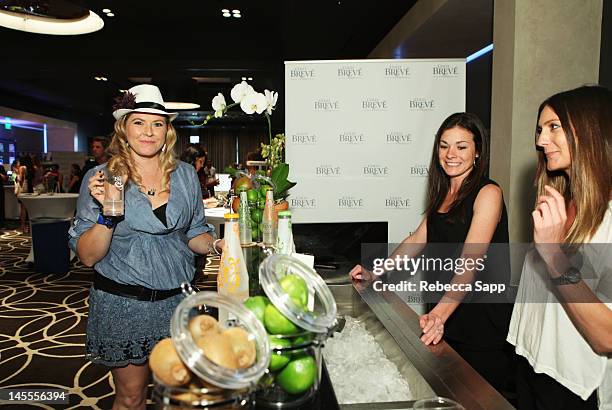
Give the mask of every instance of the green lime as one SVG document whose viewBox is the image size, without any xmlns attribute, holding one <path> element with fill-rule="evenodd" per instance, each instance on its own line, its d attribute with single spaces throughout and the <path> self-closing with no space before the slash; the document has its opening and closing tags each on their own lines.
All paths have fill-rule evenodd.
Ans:
<svg viewBox="0 0 612 410">
<path fill-rule="evenodd" d="M 261 210 L 263 210 L 265 207 L 265 198 L 259 198 L 257 202 L 257 208 Z"/>
<path fill-rule="evenodd" d="M 258 241 L 260 232 L 257 226 L 258 225 L 253 224 L 251 229 L 251 233 L 252 241 L 256 242 Z"/>
<path fill-rule="evenodd" d="M 309 343 L 312 341 L 313 337 L 311 333 L 308 333 L 301 336 L 299 336 L 293 339 L 292 344 L 295 347 L 301 346 Z"/>
<path fill-rule="evenodd" d="M 263 296 L 253 296 L 248 298 L 248 299 L 244 301 L 244 306 L 253 312 L 259 320 L 263 323 L 264 319 L 264 314 L 265 308 L 270 302 L 267 297 Z"/>
<path fill-rule="evenodd" d="M 247 191 L 247 198 L 249 202 L 254 202 L 258 200 L 258 193 L 256 190 L 252 189 L 251 189 Z"/>
<path fill-rule="evenodd" d="M 291 357 L 291 353 L 287 352 L 282 352 L 274 349 L 290 348 L 291 344 L 288 339 L 283 339 L 279 338 L 269 335 L 269 339 L 272 350 L 271 354 L 271 358 L 269 366 L 270 371 L 275 371 L 279 370 L 289 363 Z"/>
<path fill-rule="evenodd" d="M 257 224 L 261 222 L 262 220 L 262 216 L 263 212 L 261 210 L 257 209 L 252 209 L 251 212 L 251 220 Z"/>
<path fill-rule="evenodd" d="M 306 392 L 315 382 L 317 375 L 317 366 L 313 356 L 303 356 L 288 363 L 276 378 L 277 383 L 289 394 L 300 394 Z"/>
<path fill-rule="evenodd" d="M 263 198 L 267 197 L 266 196 L 266 191 L 274 189 L 269 185 L 261 185 L 259 189 L 259 196 Z"/>
<path fill-rule="evenodd" d="M 293 302 L 300 307 L 304 309 L 307 305 L 308 299 L 308 288 L 306 283 L 304 279 L 294 274 L 288 274 L 280 280 L 280 284 L 282 289 L 288 294 Z"/>
<path fill-rule="evenodd" d="M 264 323 L 265 327 L 269 333 L 274 334 L 280 334 L 284 335 L 297 333 L 299 331 L 298 327 L 285 317 L 272 303 L 266 306 L 264 314 Z"/>
</svg>

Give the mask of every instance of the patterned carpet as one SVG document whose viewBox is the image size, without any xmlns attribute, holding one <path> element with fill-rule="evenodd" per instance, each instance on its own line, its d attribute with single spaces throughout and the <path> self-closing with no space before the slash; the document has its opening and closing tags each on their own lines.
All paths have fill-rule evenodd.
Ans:
<svg viewBox="0 0 612 410">
<path fill-rule="evenodd" d="M 0 389 L 29 388 L 55 388 L 68 390 L 70 396 L 68 405 L 50 404 L 21 405 L 0 401 L 0 405 L 10 408 L 74 409 L 78 408 L 111 409 L 113 400 L 114 388 L 111 374 L 105 367 L 91 364 L 84 357 L 85 332 L 88 308 L 88 297 L 93 271 L 76 260 L 72 262 L 68 273 L 49 275 L 37 274 L 25 260 L 30 248 L 31 238 L 17 230 L 17 224 L 9 222 L 9 228 L 0 229 Z M 218 258 L 207 259 L 197 284 L 202 289 L 216 286 L 216 271 L 218 267 Z M 153 408 L 150 400 L 147 408 Z"/>
</svg>

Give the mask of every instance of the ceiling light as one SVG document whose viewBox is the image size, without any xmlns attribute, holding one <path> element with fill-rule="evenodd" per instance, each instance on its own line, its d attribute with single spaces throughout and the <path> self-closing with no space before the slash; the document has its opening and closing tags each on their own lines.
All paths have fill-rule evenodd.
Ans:
<svg viewBox="0 0 612 410">
<path fill-rule="evenodd" d="M 240 14 L 241 13 L 240 10 L 236 9 L 234 9 L 233 8 L 232 13 L 236 14 Z"/>
<path fill-rule="evenodd" d="M 233 17 L 237 18 L 241 18 L 241 15 L 239 14 L 233 14 Z"/>
<path fill-rule="evenodd" d="M 101 81 L 101 77 L 95 76 L 94 79 L 98 81 Z"/>
<path fill-rule="evenodd" d="M 109 17 L 114 17 L 115 16 L 114 13 L 111 12 L 106 14 L 108 18 Z"/>
<path fill-rule="evenodd" d="M 110 13 L 111 11 L 110 9 L 106 8 L 101 11 L 104 13 Z"/>
<path fill-rule="evenodd" d="M 254 79 L 252 77 L 248 77 L 248 80 L 251 81 Z"/>
<path fill-rule="evenodd" d="M 104 81 L 108 81 L 108 78 L 104 77 L 100 77 L 101 80 Z"/>
<path fill-rule="evenodd" d="M 166 109 L 171 110 L 182 110 L 195 109 L 200 108 L 200 105 L 195 103 L 179 102 L 164 102 L 164 105 Z"/>
<path fill-rule="evenodd" d="M 221 9 L 222 13 L 227 13 L 231 12 L 227 9 L 222 9 L 222 11 Z"/>
<path fill-rule="evenodd" d="M 103 28 L 104 24 L 103 20 L 95 13 L 86 9 L 82 9 L 83 13 L 76 18 L 57 17 L 57 14 L 42 14 L 42 10 L 21 9 L 8 11 L 0 3 L 0 25 L 11 29 L 41 34 L 60 35 L 73 35 L 84 34 L 94 32 Z"/>
<path fill-rule="evenodd" d="M 243 81 L 246 81 L 247 79 L 247 77 L 241 77 L 242 82 Z"/>
<path fill-rule="evenodd" d="M 228 11 L 228 13 L 223 13 L 223 17 L 227 17 L 225 18 L 231 17 L 231 15 Z"/>
<path fill-rule="evenodd" d="M 124 93 L 128 90 L 123 89 L 119 89 L 119 92 Z"/>
</svg>

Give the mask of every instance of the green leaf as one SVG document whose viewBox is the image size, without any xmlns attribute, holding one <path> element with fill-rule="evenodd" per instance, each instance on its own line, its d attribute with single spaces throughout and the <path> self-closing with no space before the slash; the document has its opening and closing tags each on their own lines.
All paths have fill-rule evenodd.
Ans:
<svg viewBox="0 0 612 410">
<path fill-rule="evenodd" d="M 230 166 L 226 167 L 225 166 L 223 173 L 227 173 L 228 174 L 232 177 L 235 177 L 236 175 L 237 169 L 234 168 Z"/>
</svg>

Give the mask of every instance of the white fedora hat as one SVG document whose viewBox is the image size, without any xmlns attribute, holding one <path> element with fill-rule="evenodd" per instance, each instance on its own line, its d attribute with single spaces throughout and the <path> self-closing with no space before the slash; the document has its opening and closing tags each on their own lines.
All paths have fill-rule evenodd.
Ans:
<svg viewBox="0 0 612 410">
<path fill-rule="evenodd" d="M 115 99 L 116 103 L 113 107 L 114 110 L 113 115 L 115 119 L 119 119 L 125 115 L 132 112 L 137 112 L 164 115 L 168 116 L 171 122 L 179 115 L 175 112 L 167 112 L 164 103 L 160 90 L 157 86 L 148 84 L 141 84 L 131 88 L 123 94 L 123 96 Z"/>
</svg>

